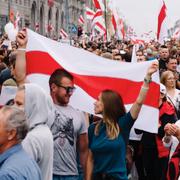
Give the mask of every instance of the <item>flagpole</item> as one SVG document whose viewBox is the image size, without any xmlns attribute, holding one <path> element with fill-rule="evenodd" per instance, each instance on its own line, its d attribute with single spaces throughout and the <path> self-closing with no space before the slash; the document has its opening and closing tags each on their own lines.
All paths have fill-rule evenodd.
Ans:
<svg viewBox="0 0 180 180">
<path fill-rule="evenodd" d="M 106 33 L 106 42 L 107 40 L 107 13 L 106 15 L 107 11 L 107 7 L 106 0 L 104 0 L 105 13 L 104 14 L 105 21 Z"/>
</svg>

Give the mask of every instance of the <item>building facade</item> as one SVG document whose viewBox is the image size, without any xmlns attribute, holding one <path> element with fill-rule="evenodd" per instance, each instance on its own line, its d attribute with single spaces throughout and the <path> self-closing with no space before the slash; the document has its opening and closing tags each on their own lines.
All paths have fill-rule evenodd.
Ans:
<svg viewBox="0 0 180 180">
<path fill-rule="evenodd" d="M 17 12 L 19 13 L 21 18 L 20 17 L 19 26 L 22 27 L 29 27 L 30 29 L 38 31 L 40 34 L 45 35 L 50 37 L 54 37 L 58 38 L 60 29 L 63 28 L 66 32 L 71 33 L 76 33 L 77 28 L 78 24 L 78 20 L 79 16 L 84 14 L 85 6 L 85 1 L 83 0 L 0 0 L 0 31 L 2 32 L 5 24 L 9 21 L 9 13 L 11 9 L 15 16 Z"/>
</svg>

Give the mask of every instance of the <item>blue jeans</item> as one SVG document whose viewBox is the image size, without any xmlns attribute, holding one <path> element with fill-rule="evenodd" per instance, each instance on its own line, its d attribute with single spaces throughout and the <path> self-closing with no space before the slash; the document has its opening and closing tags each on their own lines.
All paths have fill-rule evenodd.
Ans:
<svg viewBox="0 0 180 180">
<path fill-rule="evenodd" d="M 79 178 L 79 176 L 77 175 L 69 175 L 65 176 L 57 175 L 53 175 L 53 180 L 78 180 Z"/>
</svg>

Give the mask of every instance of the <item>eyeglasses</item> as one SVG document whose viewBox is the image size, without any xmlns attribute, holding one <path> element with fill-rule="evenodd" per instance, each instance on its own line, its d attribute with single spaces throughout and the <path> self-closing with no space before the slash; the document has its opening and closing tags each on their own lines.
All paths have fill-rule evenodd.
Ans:
<svg viewBox="0 0 180 180">
<path fill-rule="evenodd" d="M 76 88 L 74 87 L 67 87 L 57 84 L 56 83 L 57 86 L 65 89 L 67 94 L 73 93 L 74 92 Z"/>
</svg>

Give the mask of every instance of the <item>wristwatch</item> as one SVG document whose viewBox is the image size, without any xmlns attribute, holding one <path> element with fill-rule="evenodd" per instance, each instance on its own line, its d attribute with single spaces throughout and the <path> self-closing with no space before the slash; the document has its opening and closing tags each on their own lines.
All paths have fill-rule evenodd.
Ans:
<svg viewBox="0 0 180 180">
<path fill-rule="evenodd" d="M 152 78 L 148 79 L 145 77 L 144 80 L 144 82 L 150 84 L 148 83 L 152 82 Z"/>
</svg>

